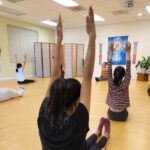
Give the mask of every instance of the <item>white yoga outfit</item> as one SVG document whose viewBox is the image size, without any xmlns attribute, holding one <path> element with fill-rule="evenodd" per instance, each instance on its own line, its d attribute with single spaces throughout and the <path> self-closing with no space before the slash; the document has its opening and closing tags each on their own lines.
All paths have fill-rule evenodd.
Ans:
<svg viewBox="0 0 150 150">
<path fill-rule="evenodd" d="M 17 81 L 20 81 L 21 82 L 25 80 L 23 73 L 22 68 L 18 68 L 18 72 L 16 72 L 17 76 Z"/>
</svg>

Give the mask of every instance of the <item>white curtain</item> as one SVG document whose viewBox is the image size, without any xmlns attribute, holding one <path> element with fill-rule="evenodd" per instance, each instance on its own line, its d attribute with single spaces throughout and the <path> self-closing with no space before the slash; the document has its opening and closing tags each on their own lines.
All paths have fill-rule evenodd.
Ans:
<svg viewBox="0 0 150 150">
<path fill-rule="evenodd" d="M 27 56 L 27 61 L 30 62 L 34 62 L 34 42 L 37 42 L 38 40 L 38 35 L 37 31 L 30 30 L 14 26 L 9 25 L 7 26 L 8 30 L 8 40 L 10 55 L 10 62 L 15 62 L 15 54 L 19 55 L 18 56 L 18 62 L 23 62 L 24 60 L 25 59 L 23 57 L 26 52 Z"/>
</svg>

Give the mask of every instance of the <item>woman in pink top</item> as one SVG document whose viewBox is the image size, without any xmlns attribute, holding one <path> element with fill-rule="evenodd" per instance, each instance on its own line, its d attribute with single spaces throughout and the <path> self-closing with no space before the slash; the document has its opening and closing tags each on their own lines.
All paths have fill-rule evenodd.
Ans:
<svg viewBox="0 0 150 150">
<path fill-rule="evenodd" d="M 128 116 L 127 106 L 128 107 L 130 106 L 129 95 L 129 87 L 131 76 L 131 62 L 130 57 L 131 45 L 128 41 L 126 44 L 126 61 L 127 59 L 126 66 L 126 70 L 121 66 L 116 67 L 114 71 L 114 79 L 112 76 L 112 55 L 115 50 L 114 47 L 113 43 L 109 45 L 110 52 L 109 52 L 108 71 L 108 92 L 106 102 L 109 106 L 108 115 L 109 119 L 117 121 L 126 121 Z"/>
</svg>

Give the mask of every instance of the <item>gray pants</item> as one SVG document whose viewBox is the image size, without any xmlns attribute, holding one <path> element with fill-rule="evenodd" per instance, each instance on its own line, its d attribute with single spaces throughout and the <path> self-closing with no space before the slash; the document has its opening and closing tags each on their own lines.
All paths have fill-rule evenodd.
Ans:
<svg viewBox="0 0 150 150">
<path fill-rule="evenodd" d="M 110 120 L 119 121 L 126 121 L 128 117 L 128 113 L 127 109 L 122 110 L 124 111 L 119 112 L 115 112 L 109 109 L 108 112 L 108 116 Z"/>
</svg>

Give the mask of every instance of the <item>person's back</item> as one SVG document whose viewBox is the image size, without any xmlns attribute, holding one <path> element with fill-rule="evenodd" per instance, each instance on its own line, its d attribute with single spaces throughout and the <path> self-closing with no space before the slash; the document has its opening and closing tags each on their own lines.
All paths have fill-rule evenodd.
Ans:
<svg viewBox="0 0 150 150">
<path fill-rule="evenodd" d="M 41 141 L 43 150 L 85 150 L 87 149 L 86 144 L 86 135 L 89 129 L 88 126 L 89 119 L 88 114 L 88 112 L 83 104 L 79 103 L 79 104 L 75 112 L 72 116 L 66 116 L 65 115 L 62 129 L 58 131 L 54 129 L 52 130 L 48 119 L 45 116 L 45 111 L 48 101 L 47 97 L 42 104 L 41 106 L 39 115 L 38 120 L 38 125 L 41 131 L 40 134 Z"/>
<path fill-rule="evenodd" d="M 17 81 L 21 82 L 25 80 L 23 73 L 22 64 L 20 63 L 17 64 L 16 73 L 17 77 Z"/>
<path fill-rule="evenodd" d="M 109 106 L 108 115 L 111 120 L 121 121 L 125 121 L 126 120 L 128 116 L 127 107 L 131 106 L 130 105 L 129 94 L 129 87 L 131 76 L 131 69 L 130 53 L 131 47 L 130 43 L 127 43 L 126 45 L 127 59 L 126 66 L 126 70 L 121 66 L 116 67 L 114 73 L 114 80 L 112 77 L 112 54 L 114 50 L 113 43 L 111 46 L 110 44 L 110 49 L 108 65 L 108 92 L 106 102 Z"/>
<path fill-rule="evenodd" d="M 125 78 L 119 85 L 116 85 L 112 79 L 110 81 L 110 77 L 108 80 L 109 80 L 108 83 L 109 81 L 108 92 L 107 99 L 106 101 L 108 105 L 115 109 L 124 109 L 130 106 L 129 95 L 129 91 L 130 75 L 130 69 L 128 69 L 129 65 L 130 67 L 130 62 L 127 62 L 127 67 Z M 110 60 L 108 63 L 108 67 L 110 67 L 110 62 L 111 64 Z M 121 68 L 124 70 L 122 67 Z"/>
</svg>

